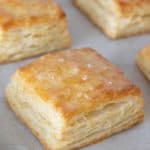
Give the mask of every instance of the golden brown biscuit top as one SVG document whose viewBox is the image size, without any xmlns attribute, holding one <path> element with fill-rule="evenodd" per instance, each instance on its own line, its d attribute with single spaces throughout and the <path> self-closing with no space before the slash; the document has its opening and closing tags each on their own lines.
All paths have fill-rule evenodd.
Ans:
<svg viewBox="0 0 150 150">
<path fill-rule="evenodd" d="M 138 52 L 139 59 L 145 60 L 146 62 L 150 64 L 150 45 L 147 46 L 143 49 Z"/>
<path fill-rule="evenodd" d="M 131 15 L 129 16 L 134 15 L 132 16 L 137 15 L 150 15 L 150 0 L 113 0 L 115 3 L 117 9 L 121 15 Z"/>
<path fill-rule="evenodd" d="M 55 4 L 53 0 L 0 0 L 0 27 L 3 29 L 7 29 L 11 27 L 15 27 L 21 25 L 25 26 L 26 25 L 30 25 L 36 23 L 53 22 L 50 20 L 53 20 L 55 18 L 59 18 L 63 16 L 64 16 L 64 14 L 60 8 Z"/>
<path fill-rule="evenodd" d="M 91 111 L 97 107 L 110 103 L 115 99 L 130 95 L 140 95 L 140 90 L 135 86 L 125 77 L 121 71 L 100 55 L 95 51 L 91 49 L 86 48 L 82 49 L 68 51 L 56 52 L 46 55 L 38 59 L 27 65 L 22 67 L 17 71 L 20 75 L 36 92 L 45 102 L 52 104 L 54 108 L 66 117 L 67 117 L 83 112 L 87 112 Z"/>
<path fill-rule="evenodd" d="M 114 0 L 120 3 L 128 4 L 126 3 L 130 4 L 129 3 L 131 4 L 135 3 L 133 4 L 137 3 L 150 2 L 150 0 Z"/>
</svg>

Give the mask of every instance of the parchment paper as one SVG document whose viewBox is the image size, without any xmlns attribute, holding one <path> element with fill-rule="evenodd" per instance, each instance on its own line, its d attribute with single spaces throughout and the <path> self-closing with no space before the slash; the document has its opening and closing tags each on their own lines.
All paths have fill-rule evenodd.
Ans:
<svg viewBox="0 0 150 150">
<path fill-rule="evenodd" d="M 106 37 L 103 33 L 98 30 L 96 26 L 91 23 L 80 11 L 73 6 L 70 0 L 57 0 L 59 4 L 63 7 L 67 15 L 68 20 L 69 24 L 69 30 L 72 36 L 72 48 L 85 47 L 91 47 L 97 49 L 99 53 L 100 53 L 107 58 L 113 63 L 119 66 L 125 73 L 129 79 L 130 79 L 142 89 L 144 100 L 145 98 L 145 106 L 144 110 L 145 114 L 145 118 L 144 122 L 129 130 L 113 136 L 106 140 L 98 144 L 86 147 L 84 150 L 150 150 L 150 82 L 147 81 L 139 71 L 135 64 L 135 56 L 138 50 L 142 48 L 150 42 L 150 34 L 137 36 L 126 38 L 119 40 L 112 40 Z M 5 87 L 9 80 L 10 76 L 19 66 L 31 61 L 32 59 L 27 60 L 14 63 L 0 65 L 0 150 L 43 150 L 42 146 L 40 145 L 38 141 L 31 133 L 16 117 L 8 108 L 5 102 L 4 93 Z"/>
</svg>

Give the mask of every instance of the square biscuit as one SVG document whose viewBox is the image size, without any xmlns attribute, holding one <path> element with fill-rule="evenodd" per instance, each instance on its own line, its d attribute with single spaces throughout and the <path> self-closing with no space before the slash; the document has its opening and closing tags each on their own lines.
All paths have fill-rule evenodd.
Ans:
<svg viewBox="0 0 150 150">
<path fill-rule="evenodd" d="M 6 95 L 7 101 L 10 107 L 17 115 L 31 130 L 36 137 L 37 137 L 47 150 L 51 149 L 54 150 L 69 150 L 79 148 L 102 140 L 116 133 L 129 128 L 143 120 L 144 116 L 142 111 L 143 107 L 143 101 L 141 95 L 140 89 L 127 79 L 121 71 L 93 49 L 85 48 L 73 50 L 50 53 L 24 66 L 20 67 L 12 77 L 10 82 L 6 89 Z"/>
<path fill-rule="evenodd" d="M 147 78 L 149 81 L 150 79 L 150 45 L 147 46 L 143 49 L 141 50 L 137 53 L 136 62 L 139 68 L 144 74 Z"/>
<path fill-rule="evenodd" d="M 74 4 L 81 9 L 84 13 L 88 15 L 88 17 L 110 37 L 115 39 L 118 38 L 125 37 L 131 35 L 139 34 L 141 33 L 150 32 L 150 1 L 148 0 L 73 0 Z"/>
<path fill-rule="evenodd" d="M 67 23 L 65 15 L 62 9 L 52 0 L 0 0 L 0 63 L 14 61 L 33 56 L 37 55 L 51 51 L 61 49 L 70 46 L 70 36 L 67 30 Z"/>
</svg>

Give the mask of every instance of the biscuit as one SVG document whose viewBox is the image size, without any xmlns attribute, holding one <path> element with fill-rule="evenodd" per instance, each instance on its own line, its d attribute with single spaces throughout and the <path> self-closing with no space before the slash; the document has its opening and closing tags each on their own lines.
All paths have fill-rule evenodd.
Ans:
<svg viewBox="0 0 150 150">
<path fill-rule="evenodd" d="M 70 44 L 70 38 L 69 34 L 67 30 L 67 24 L 65 15 L 62 9 L 52 0 L 10 0 L 0 0 L 0 63 L 14 61 L 33 56 L 38 55 L 52 51 L 68 47 Z"/>
<path fill-rule="evenodd" d="M 78 7 L 85 13 L 86 13 L 93 22 L 99 27 L 110 37 L 114 39 L 142 33 L 149 32 L 150 32 L 150 1 L 148 0 L 73 0 L 74 4 Z"/>
<path fill-rule="evenodd" d="M 149 81 L 150 79 L 150 45 L 147 46 L 143 49 L 138 52 L 136 59 L 137 64 L 139 68 L 144 74 L 147 78 Z"/>
<path fill-rule="evenodd" d="M 31 130 L 36 137 L 37 137 L 47 150 L 51 149 L 56 150 L 69 150 L 79 148 L 102 140 L 116 133 L 129 128 L 143 120 L 144 116 L 142 111 L 143 107 L 143 102 L 140 89 L 134 85 L 131 81 L 129 81 L 119 69 L 102 56 L 92 49 L 85 48 L 80 49 L 56 52 L 48 54 L 18 69 L 14 75 L 12 75 L 11 81 L 6 89 L 6 97 L 9 105 L 19 117 Z"/>
</svg>

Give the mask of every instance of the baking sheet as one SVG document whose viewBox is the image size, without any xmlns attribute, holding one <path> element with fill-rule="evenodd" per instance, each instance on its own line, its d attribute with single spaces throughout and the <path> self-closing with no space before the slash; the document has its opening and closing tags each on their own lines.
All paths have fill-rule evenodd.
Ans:
<svg viewBox="0 0 150 150">
<path fill-rule="evenodd" d="M 132 37 L 119 40 L 113 40 L 109 39 L 92 24 L 78 9 L 74 8 L 70 1 L 71 0 L 56 0 L 64 9 L 67 14 L 67 16 L 69 23 L 69 29 L 71 33 L 73 43 L 72 48 L 85 47 L 91 47 L 97 49 L 99 53 L 100 53 L 106 57 L 112 62 L 120 67 L 131 80 L 139 86 L 142 90 L 145 101 L 145 106 L 144 110 L 145 114 L 145 118 L 144 122 L 129 130 L 113 136 L 106 140 L 98 144 L 96 144 L 82 149 L 85 150 L 134 150 L 150 150 L 150 88 L 150 83 L 142 75 L 137 68 L 135 64 L 135 56 L 138 50 L 142 48 L 150 42 L 150 34 Z M 43 150 L 42 146 L 40 145 L 38 141 L 30 132 L 16 117 L 8 108 L 5 102 L 4 93 L 4 89 L 9 80 L 10 76 L 19 66 L 31 61 L 32 59 L 27 60 L 9 64 L 0 65 L 0 150 Z"/>
</svg>

